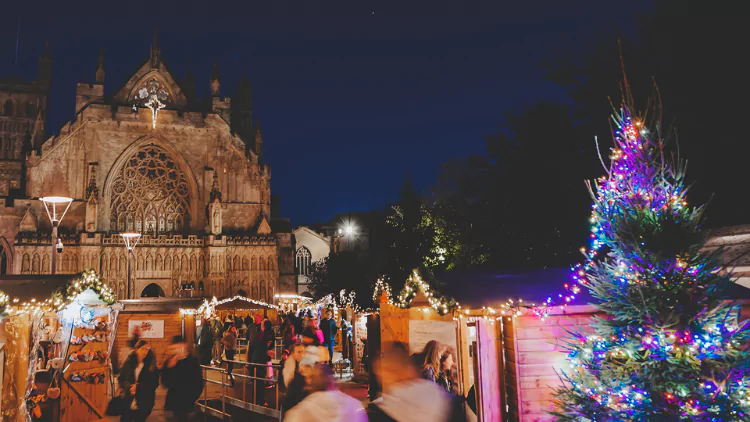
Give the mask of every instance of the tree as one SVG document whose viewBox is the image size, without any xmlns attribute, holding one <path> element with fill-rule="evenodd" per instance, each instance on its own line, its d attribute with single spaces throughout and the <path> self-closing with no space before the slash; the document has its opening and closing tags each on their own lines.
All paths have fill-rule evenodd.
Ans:
<svg viewBox="0 0 750 422">
<path fill-rule="evenodd" d="M 607 175 L 596 180 L 592 217 L 592 241 L 579 283 L 601 302 L 595 306 L 607 316 L 594 319 L 594 335 L 577 334 L 568 347 L 571 370 L 561 372 L 564 386 L 556 391 L 558 421 L 671 421 L 684 420 L 707 421 L 750 420 L 749 384 L 750 354 L 746 347 L 750 326 L 739 322 L 739 305 L 724 302 L 726 288 L 732 284 L 730 276 L 718 271 L 721 267 L 721 254 L 704 251 L 705 235 L 701 230 L 703 208 L 687 207 L 683 161 L 669 158 L 659 121 L 660 106 L 649 110 L 648 117 L 633 114 L 633 103 L 626 81 L 623 105 L 614 115 L 615 139 Z"/>
</svg>

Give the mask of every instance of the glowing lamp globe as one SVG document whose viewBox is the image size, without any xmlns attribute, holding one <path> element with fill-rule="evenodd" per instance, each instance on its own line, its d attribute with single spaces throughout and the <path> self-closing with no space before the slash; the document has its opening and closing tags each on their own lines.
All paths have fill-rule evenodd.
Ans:
<svg viewBox="0 0 750 422">
<path fill-rule="evenodd" d="M 131 251 L 134 249 L 138 242 L 141 237 L 141 233 L 121 233 L 120 235 L 123 239 L 128 250 Z"/>
<path fill-rule="evenodd" d="M 57 196 L 49 196 L 40 198 L 44 205 L 49 218 L 51 222 L 54 226 L 58 226 L 64 217 L 70 206 L 73 200 L 73 198 Z"/>
</svg>

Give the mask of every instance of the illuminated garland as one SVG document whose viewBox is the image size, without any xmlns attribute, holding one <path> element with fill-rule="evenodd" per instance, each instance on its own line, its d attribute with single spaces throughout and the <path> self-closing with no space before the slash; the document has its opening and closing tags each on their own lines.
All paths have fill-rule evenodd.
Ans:
<svg viewBox="0 0 750 422">
<path fill-rule="evenodd" d="M 6 310 L 8 305 L 9 299 L 7 295 L 4 292 L 0 291 L 0 316 L 2 316 L 6 314 Z"/>
<path fill-rule="evenodd" d="M 374 286 L 373 295 L 373 303 L 378 304 L 380 300 L 382 294 L 385 293 L 386 297 L 388 303 L 393 304 L 392 296 L 392 292 L 390 284 L 384 281 L 384 280 L 381 276 L 376 282 Z"/>
<path fill-rule="evenodd" d="M 55 291 L 50 298 L 42 300 L 38 300 L 34 298 L 26 302 L 22 302 L 17 298 L 9 298 L 5 293 L 0 293 L 0 315 L 7 313 L 8 315 L 31 314 L 35 314 L 49 312 L 60 312 L 81 294 L 89 289 L 95 292 L 104 303 L 111 306 L 116 300 L 116 295 L 107 284 L 105 281 L 99 278 L 93 269 L 87 269 L 82 272 L 79 278 L 70 281 L 60 288 Z"/>
<path fill-rule="evenodd" d="M 90 289 L 97 293 L 102 301 L 108 305 L 113 304 L 117 300 L 116 295 L 105 281 L 100 278 L 93 269 L 87 269 L 82 272 L 80 278 L 76 280 L 68 282 L 66 286 L 53 293 L 52 298 L 54 306 L 60 311 L 77 298 L 81 294 L 87 290 Z"/>
<path fill-rule="evenodd" d="M 428 283 L 422 280 L 418 270 L 414 269 L 407 280 L 404 287 L 400 293 L 397 301 L 394 301 L 393 305 L 403 308 L 408 308 L 419 292 L 423 293 L 433 309 L 441 315 L 444 315 L 454 308 L 460 308 L 458 302 L 450 298 L 444 297 L 439 295 L 432 289 Z"/>
<path fill-rule="evenodd" d="M 242 296 L 236 296 L 219 300 L 215 296 L 209 302 L 206 298 L 204 301 L 197 309 L 181 308 L 180 313 L 184 315 L 186 314 L 197 315 L 207 318 L 209 318 L 215 314 L 215 308 L 220 305 L 237 300 L 241 300 L 251 304 L 276 310 L 281 309 L 277 306 L 265 302 L 256 300 Z"/>
</svg>

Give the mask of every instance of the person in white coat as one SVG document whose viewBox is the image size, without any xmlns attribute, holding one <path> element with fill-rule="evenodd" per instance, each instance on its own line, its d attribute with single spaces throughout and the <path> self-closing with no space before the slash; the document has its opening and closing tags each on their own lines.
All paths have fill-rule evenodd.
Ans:
<svg viewBox="0 0 750 422">
<path fill-rule="evenodd" d="M 284 419 L 285 422 L 367 422 L 367 416 L 361 402 L 337 389 L 331 368 L 324 364 L 318 364 L 308 370 L 306 375 L 307 383 L 310 393 L 306 398 L 287 412 Z"/>
</svg>

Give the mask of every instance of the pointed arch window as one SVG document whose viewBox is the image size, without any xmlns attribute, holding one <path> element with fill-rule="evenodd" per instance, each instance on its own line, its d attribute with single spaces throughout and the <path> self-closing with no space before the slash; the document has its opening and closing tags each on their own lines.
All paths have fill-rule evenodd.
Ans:
<svg viewBox="0 0 750 422">
<path fill-rule="evenodd" d="M 111 228 L 118 232 L 131 231 L 154 235 L 182 231 L 189 220 L 189 187 L 184 173 L 167 151 L 156 145 L 151 144 L 143 147 L 129 158 L 113 182 L 110 213 Z"/>
<path fill-rule="evenodd" d="M 312 264 L 311 259 L 311 254 L 308 248 L 303 246 L 298 249 L 296 255 L 296 261 L 297 273 L 300 275 L 309 275 L 311 268 Z"/>
</svg>

